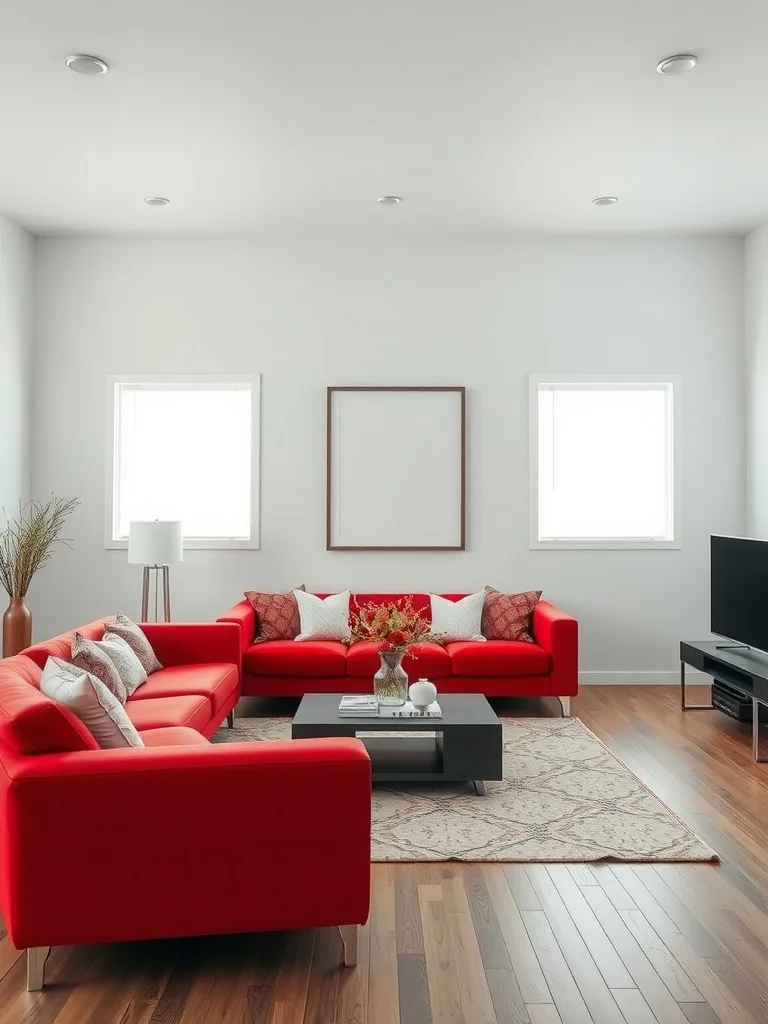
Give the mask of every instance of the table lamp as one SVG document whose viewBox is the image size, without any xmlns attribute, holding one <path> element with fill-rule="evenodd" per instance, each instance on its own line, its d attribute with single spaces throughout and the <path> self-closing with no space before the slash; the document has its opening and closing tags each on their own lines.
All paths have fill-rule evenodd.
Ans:
<svg viewBox="0 0 768 1024">
<path fill-rule="evenodd" d="M 183 561 L 182 521 L 153 521 L 131 521 L 129 529 L 128 562 L 132 564 L 140 564 L 144 566 L 143 575 L 141 609 L 141 621 L 148 621 L 148 610 L 150 586 L 150 573 L 154 570 L 155 621 L 158 621 L 158 594 L 160 577 L 162 577 L 164 621 L 168 623 L 171 619 L 169 574 L 169 564 Z"/>
</svg>

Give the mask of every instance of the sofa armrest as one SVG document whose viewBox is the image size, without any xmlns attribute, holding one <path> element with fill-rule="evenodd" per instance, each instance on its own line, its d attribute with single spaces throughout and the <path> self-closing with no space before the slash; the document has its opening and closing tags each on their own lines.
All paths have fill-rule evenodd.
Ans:
<svg viewBox="0 0 768 1024">
<path fill-rule="evenodd" d="M 551 693 L 555 696 L 570 696 L 578 693 L 578 623 L 576 619 L 546 601 L 539 601 L 534 609 L 532 619 L 532 634 L 536 643 L 550 653 L 552 659 L 551 678 Z"/>
<path fill-rule="evenodd" d="M 163 666 L 169 666 L 200 663 L 224 663 L 237 665 L 239 672 L 241 667 L 241 656 L 240 637 L 237 628 L 231 623 L 173 623 L 142 623 L 141 627 Z"/>
<path fill-rule="evenodd" d="M 13 880 L 11 908 L 4 907 L 9 934 L 16 948 L 162 937 L 359 924 L 367 920 L 370 882 L 371 766 L 363 744 L 351 738 L 161 748 L 106 750 L 28 758 L 16 766 L 6 792 L 0 868 L 4 889 Z"/>
<path fill-rule="evenodd" d="M 255 610 L 248 600 L 242 600 L 216 620 L 221 623 L 236 623 L 240 631 L 241 653 L 245 653 L 253 643 L 256 636 L 257 623 Z"/>
</svg>

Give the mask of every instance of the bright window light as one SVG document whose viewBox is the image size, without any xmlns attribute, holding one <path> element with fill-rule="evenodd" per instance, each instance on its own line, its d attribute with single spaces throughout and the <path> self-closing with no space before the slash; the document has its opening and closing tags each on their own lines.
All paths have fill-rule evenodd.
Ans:
<svg viewBox="0 0 768 1024">
<path fill-rule="evenodd" d="M 186 544 L 199 547 L 258 547 L 257 514 L 259 377 L 246 380 L 191 379 L 113 382 L 114 439 L 112 467 L 112 496 L 110 542 L 121 543 L 127 539 L 131 520 L 181 520 Z"/>
<path fill-rule="evenodd" d="M 533 450 L 535 498 L 533 542 L 535 546 L 675 546 L 674 387 L 673 381 L 596 382 L 567 380 L 555 381 L 536 380 L 532 393 L 532 425 L 536 442 Z"/>
</svg>

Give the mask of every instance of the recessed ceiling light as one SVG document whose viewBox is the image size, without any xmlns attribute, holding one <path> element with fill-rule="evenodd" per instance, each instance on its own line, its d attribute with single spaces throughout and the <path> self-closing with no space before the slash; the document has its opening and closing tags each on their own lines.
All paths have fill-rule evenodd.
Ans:
<svg viewBox="0 0 768 1024">
<path fill-rule="evenodd" d="M 402 197 L 392 195 L 388 195 L 377 198 L 377 203 L 381 205 L 391 205 L 389 206 L 400 204 Z"/>
<path fill-rule="evenodd" d="M 661 60 L 657 65 L 656 69 L 659 74 L 666 75 L 680 75 L 690 71 L 697 65 L 697 57 L 692 54 L 675 54 Z"/>
<path fill-rule="evenodd" d="M 107 63 L 101 59 L 94 56 L 81 54 L 70 55 L 66 60 L 66 66 L 72 71 L 79 74 L 89 76 L 99 76 L 107 73 L 109 69 Z"/>
<path fill-rule="evenodd" d="M 149 206 L 158 207 L 167 206 L 170 202 L 170 198 L 159 196 L 149 196 L 144 199 L 144 203 Z"/>
<path fill-rule="evenodd" d="M 618 202 L 618 197 L 612 196 L 600 196 L 602 197 L 597 197 L 592 200 L 592 203 L 597 206 L 609 206 L 614 204 Z"/>
</svg>

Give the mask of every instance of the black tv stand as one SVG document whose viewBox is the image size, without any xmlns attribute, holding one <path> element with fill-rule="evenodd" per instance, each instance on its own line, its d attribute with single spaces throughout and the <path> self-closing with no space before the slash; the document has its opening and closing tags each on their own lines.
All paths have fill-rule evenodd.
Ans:
<svg viewBox="0 0 768 1024">
<path fill-rule="evenodd" d="M 732 690 L 752 701 L 753 710 L 752 723 L 754 756 L 756 761 L 768 761 L 768 754 L 761 754 L 760 741 L 768 721 L 768 654 L 752 649 L 745 645 L 723 645 L 714 641 L 680 642 L 680 669 L 681 707 L 683 711 L 714 709 L 714 704 L 687 704 L 686 699 L 686 683 L 685 670 L 687 665 L 725 684 Z"/>
</svg>

